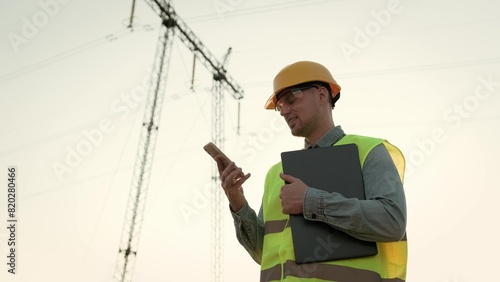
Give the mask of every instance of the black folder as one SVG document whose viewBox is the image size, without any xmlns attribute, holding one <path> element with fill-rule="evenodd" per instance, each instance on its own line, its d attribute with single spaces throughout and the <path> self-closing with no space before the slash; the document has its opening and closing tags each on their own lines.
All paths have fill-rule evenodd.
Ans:
<svg viewBox="0 0 500 282">
<path fill-rule="evenodd" d="M 308 186 L 330 192 L 337 192 L 348 198 L 365 199 L 364 187 L 357 146 L 354 143 L 322 148 L 285 152 L 281 154 L 283 170 L 284 173 L 300 179 Z M 319 262 L 376 255 L 378 251 L 375 242 L 371 242 L 359 240 L 323 222 L 307 220 L 302 215 L 289 215 L 295 253 L 295 259 L 297 263 Z"/>
</svg>

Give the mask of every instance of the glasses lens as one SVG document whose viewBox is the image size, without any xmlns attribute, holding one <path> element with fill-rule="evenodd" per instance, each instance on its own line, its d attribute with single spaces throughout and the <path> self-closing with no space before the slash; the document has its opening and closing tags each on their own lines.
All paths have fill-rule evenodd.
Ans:
<svg viewBox="0 0 500 282">
<path fill-rule="evenodd" d="M 310 85 L 306 85 L 295 87 L 293 87 L 277 95 L 279 97 L 275 108 L 276 111 L 281 111 L 284 105 L 285 106 L 289 108 L 293 105 L 297 98 L 298 99 L 299 99 L 303 97 L 303 90 L 306 90 L 314 87 L 318 89 L 318 86 L 309 84 Z"/>
<path fill-rule="evenodd" d="M 276 109 L 277 111 L 281 111 L 284 106 L 288 107 L 289 108 L 294 104 L 295 100 L 301 98 L 303 95 L 302 90 L 298 89 L 294 89 L 287 91 L 285 94 L 280 97 L 276 105 Z"/>
</svg>

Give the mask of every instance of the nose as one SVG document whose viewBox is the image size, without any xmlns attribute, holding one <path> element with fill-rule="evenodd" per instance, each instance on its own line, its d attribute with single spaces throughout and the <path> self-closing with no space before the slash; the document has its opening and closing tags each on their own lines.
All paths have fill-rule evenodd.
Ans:
<svg viewBox="0 0 500 282">
<path fill-rule="evenodd" d="M 290 109 L 288 105 L 284 104 L 283 104 L 281 108 L 280 115 L 283 116 L 284 116 L 290 112 Z"/>
</svg>

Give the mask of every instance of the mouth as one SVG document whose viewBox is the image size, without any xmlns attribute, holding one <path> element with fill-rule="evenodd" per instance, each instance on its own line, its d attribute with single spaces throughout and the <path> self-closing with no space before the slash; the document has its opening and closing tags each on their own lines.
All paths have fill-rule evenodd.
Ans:
<svg viewBox="0 0 500 282">
<path fill-rule="evenodd" d="M 292 117 L 287 119 L 287 123 L 290 127 L 292 123 L 296 120 L 298 119 L 296 117 Z"/>
</svg>

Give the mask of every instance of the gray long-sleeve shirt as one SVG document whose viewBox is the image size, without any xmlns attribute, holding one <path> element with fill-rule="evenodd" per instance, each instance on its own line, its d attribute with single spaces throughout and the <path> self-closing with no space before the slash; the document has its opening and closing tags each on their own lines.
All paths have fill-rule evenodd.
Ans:
<svg viewBox="0 0 500 282">
<path fill-rule="evenodd" d="M 366 200 L 344 198 L 340 193 L 330 193 L 311 187 L 305 191 L 303 218 L 314 221 L 320 221 L 345 232 L 358 239 L 368 241 L 383 242 L 398 241 L 405 235 L 406 223 L 406 202 L 402 183 L 395 166 L 385 146 L 380 144 L 370 151 L 364 162 L 363 172 Z M 261 259 L 264 234 L 264 225 L 261 207 L 257 216 L 254 210 L 247 203 L 237 212 L 231 211 L 233 217 L 238 240 L 256 262 L 260 264 Z M 320 147 L 329 147 L 346 135 L 340 126 L 336 126 L 322 136 L 316 145 Z M 305 141 L 305 148 L 312 146 Z"/>
</svg>

